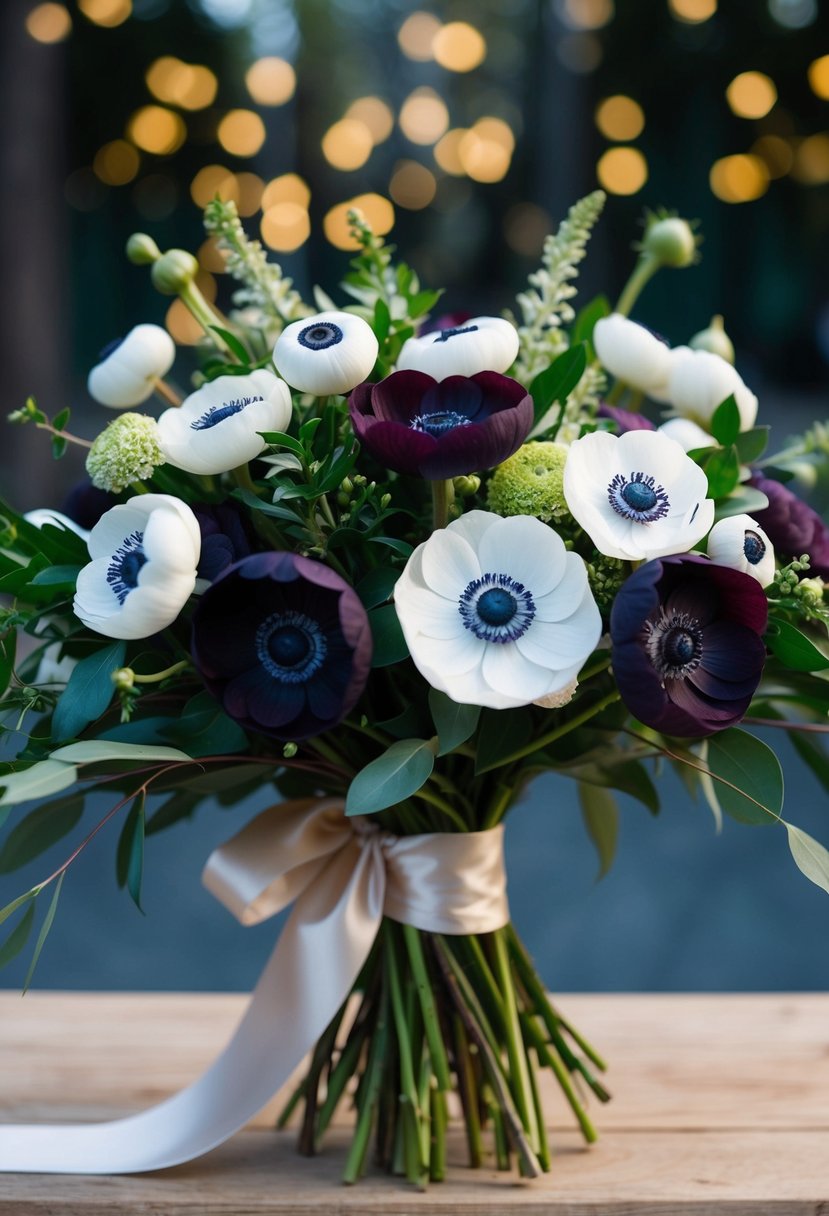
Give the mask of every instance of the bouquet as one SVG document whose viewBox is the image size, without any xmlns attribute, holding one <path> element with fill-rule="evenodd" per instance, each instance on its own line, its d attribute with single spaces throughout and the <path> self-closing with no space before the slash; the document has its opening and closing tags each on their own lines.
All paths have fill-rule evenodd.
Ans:
<svg viewBox="0 0 829 1216">
<path fill-rule="evenodd" d="M 721 318 L 674 350 L 629 317 L 641 290 L 661 267 L 677 272 L 698 258 L 694 227 L 670 213 L 648 214 L 634 270 L 614 309 L 602 297 L 574 309 L 575 279 L 605 197 L 596 191 L 570 209 L 511 314 L 437 317 L 439 292 L 425 289 L 356 211 L 349 216 L 357 253 L 343 284 L 344 305 L 318 290 L 311 306 L 244 232 L 232 203 L 211 202 L 204 221 L 237 287 L 227 316 L 200 295 L 194 257 L 137 233 L 126 249 L 163 294 L 177 294 L 203 328 L 198 369 L 184 393 L 168 378 L 177 352 L 166 330 L 144 323 L 104 350 L 88 378 L 91 397 L 117 413 L 91 441 L 71 433 L 68 408 L 51 417 L 31 399 L 10 418 L 48 434 L 57 459 L 81 446 L 89 479 L 62 506 L 21 514 L 2 504 L 0 677 L 7 758 L 0 774 L 3 873 L 70 836 L 66 862 L 2 910 L 4 964 L 24 948 L 39 919 L 27 987 L 75 859 L 98 830 L 114 831 L 117 880 L 140 907 L 144 841 L 213 800 L 231 806 L 255 791 L 264 810 L 209 860 L 204 881 L 247 924 L 293 902 L 295 907 L 234 1040 L 205 1076 L 162 1107 L 100 1128 L 0 1128 L 0 1169 L 95 1172 L 153 1169 L 197 1156 L 239 1128 L 308 1059 L 281 1121 L 299 1111 L 301 1152 L 314 1153 L 341 1102 L 354 1108 L 354 1130 L 342 1177 L 355 1183 L 371 1158 L 420 1187 L 444 1176 L 449 1115 L 462 1118 L 471 1167 L 493 1152 L 498 1167 L 533 1177 L 551 1166 L 537 1074 L 550 1069 L 587 1141 L 596 1138 L 587 1098 L 607 1101 L 603 1059 L 551 1001 L 509 920 L 501 849 L 504 817 L 536 774 L 554 771 L 578 783 L 584 818 L 605 870 L 612 860 L 619 790 L 658 812 L 657 769 L 667 764 L 720 815 L 785 827 L 794 861 L 810 880 L 829 890 L 829 853 L 782 815 L 782 774 L 776 755 L 746 724 L 791 730 L 799 754 L 826 786 L 829 764 L 819 742 L 829 706 L 828 530 L 791 485 L 814 475 L 829 451 L 829 431 L 820 425 L 770 458 L 755 396 L 739 376 Z M 112 805 L 84 836 L 77 830 L 87 795 L 105 791 Z"/>
</svg>

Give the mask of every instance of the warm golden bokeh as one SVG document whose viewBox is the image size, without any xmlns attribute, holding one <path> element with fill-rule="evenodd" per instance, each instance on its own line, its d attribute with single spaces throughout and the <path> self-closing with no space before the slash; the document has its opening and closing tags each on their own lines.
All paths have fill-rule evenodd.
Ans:
<svg viewBox="0 0 829 1216">
<path fill-rule="evenodd" d="M 245 78 L 246 86 L 253 100 L 259 105 L 276 106 L 283 105 L 293 97 L 296 87 L 296 74 L 290 62 L 278 57 L 270 56 L 258 59 L 248 69 Z"/>
<path fill-rule="evenodd" d="M 408 16 L 398 32 L 398 41 L 401 49 L 408 58 L 421 62 L 427 62 L 433 58 L 433 44 L 436 36 L 441 27 L 441 21 L 429 12 L 417 11 Z"/>
<path fill-rule="evenodd" d="M 326 132 L 322 140 L 322 151 L 326 159 L 334 168 L 344 171 L 353 171 L 363 166 L 369 158 L 375 145 L 371 131 L 365 123 L 355 118 L 344 118 L 332 125 Z"/>
<path fill-rule="evenodd" d="M 769 181 L 769 172 L 763 159 L 754 154 L 736 154 L 719 159 L 712 165 L 709 176 L 710 187 L 715 196 L 727 203 L 741 203 L 753 201 L 767 192 Z"/>
<path fill-rule="evenodd" d="M 263 179 L 257 174 L 243 171 L 235 175 L 238 193 L 237 210 L 242 217 L 248 217 L 257 213 L 261 206 L 265 185 Z"/>
<path fill-rule="evenodd" d="M 265 210 L 260 227 L 262 241 L 270 248 L 280 252 L 291 252 L 300 247 L 310 236 L 310 219 L 306 208 L 296 202 L 285 201 L 276 203 Z"/>
<path fill-rule="evenodd" d="M 239 202 L 239 185 L 235 174 L 224 166 L 217 164 L 212 164 L 202 168 L 194 177 L 190 186 L 190 193 L 195 205 L 203 209 L 214 198 L 218 196 L 223 201 Z"/>
<path fill-rule="evenodd" d="M 602 28 L 610 22 L 614 16 L 615 8 L 613 0 L 558 0 L 557 9 L 563 22 L 571 28 L 581 30 L 590 30 Z"/>
<path fill-rule="evenodd" d="M 394 225 L 394 209 L 390 201 L 382 196 L 374 193 L 356 196 L 331 208 L 326 215 L 323 222 L 323 230 L 328 241 L 337 248 L 350 251 L 358 250 L 361 246 L 352 236 L 349 229 L 347 217 L 348 211 L 353 208 L 360 210 L 371 225 L 374 232 L 379 235 L 386 235 Z"/>
<path fill-rule="evenodd" d="M 619 94 L 607 98 L 600 102 L 595 111 L 595 123 L 602 134 L 609 140 L 625 142 L 638 138 L 645 126 L 645 117 L 641 106 L 631 97 Z"/>
<path fill-rule="evenodd" d="M 514 147 L 514 137 L 510 127 L 503 120 L 492 117 L 483 117 L 466 131 L 458 143 L 458 156 L 464 173 L 474 180 L 483 183 L 492 183 L 502 180 L 508 172 Z"/>
<path fill-rule="evenodd" d="M 156 155 L 169 155 L 178 150 L 184 142 L 187 133 L 185 124 L 180 115 L 162 106 L 150 105 L 141 108 L 132 115 L 128 123 L 127 132 L 129 138 L 138 148 Z"/>
<path fill-rule="evenodd" d="M 190 110 L 199 110 L 211 105 L 215 99 L 218 88 L 218 79 L 211 69 L 203 65 L 192 65 L 172 56 L 162 56 L 154 61 L 147 70 L 145 78 L 148 89 L 160 100 Z"/>
<path fill-rule="evenodd" d="M 731 109 L 739 118 L 758 119 L 764 117 L 773 107 L 777 99 L 777 91 L 774 82 L 766 74 L 755 71 L 746 71 L 735 77 L 726 89 L 726 98 Z"/>
<path fill-rule="evenodd" d="M 404 134 L 411 142 L 421 145 L 434 144 L 446 131 L 449 125 L 449 115 L 445 102 L 433 89 L 424 86 L 414 90 L 405 100 L 400 110 L 399 121 L 400 127 Z"/>
<path fill-rule="evenodd" d="M 644 156 L 638 149 L 630 147 L 617 147 L 606 150 L 597 163 L 597 177 L 600 185 L 610 193 L 621 195 L 631 195 L 637 193 L 646 183 L 648 176 L 647 162 Z"/>
<path fill-rule="evenodd" d="M 389 192 L 393 201 L 400 206 L 410 210 L 419 210 L 428 206 L 434 199 L 437 186 L 434 174 L 426 167 L 420 163 L 412 160 L 404 160 L 397 162 L 390 181 Z"/>
<path fill-rule="evenodd" d="M 106 28 L 114 28 L 122 24 L 132 15 L 132 0 L 78 0 L 78 9 L 87 19 L 93 23 Z"/>
<path fill-rule="evenodd" d="M 478 29 L 464 21 L 454 21 L 440 27 L 435 34 L 431 46 L 432 54 L 436 62 L 445 69 L 460 73 L 472 71 L 484 61 L 487 51 L 486 41 Z"/>
<path fill-rule="evenodd" d="M 198 249 L 197 256 L 200 266 L 205 270 L 213 274 L 226 273 L 226 263 L 225 258 L 218 246 L 216 238 L 211 236 L 206 239 Z"/>
<path fill-rule="evenodd" d="M 67 38 L 72 28 L 72 20 L 68 10 L 63 4 L 47 2 L 37 5 L 27 14 L 25 23 L 27 31 L 32 38 L 43 44 L 52 44 L 60 42 Z"/>
<path fill-rule="evenodd" d="M 120 138 L 102 146 L 95 155 L 93 162 L 93 169 L 98 178 L 107 185 L 124 185 L 135 179 L 140 166 L 140 156 L 134 145 Z"/>
<path fill-rule="evenodd" d="M 311 196 L 311 192 L 306 182 L 298 175 L 294 173 L 288 173 L 270 180 L 265 187 L 261 204 L 264 211 L 280 202 L 291 202 L 296 203 L 305 209 L 309 207 Z"/>
<path fill-rule="evenodd" d="M 455 176 L 463 176 L 465 172 L 460 155 L 460 145 L 467 132 L 467 128 L 452 128 L 438 142 L 434 149 L 434 156 L 437 163 L 445 172 Z"/>
<path fill-rule="evenodd" d="M 224 150 L 240 158 L 252 157 L 259 152 L 266 138 L 266 131 L 264 123 L 260 116 L 254 111 L 240 108 L 228 111 L 220 121 L 217 132 L 217 138 Z"/>
<path fill-rule="evenodd" d="M 681 21 L 690 24 L 698 24 L 709 20 L 717 12 L 717 0 L 668 0 L 668 5 L 672 15 Z"/>
<path fill-rule="evenodd" d="M 829 182 L 829 133 L 824 132 L 812 135 L 803 140 L 797 145 L 794 155 L 794 162 L 791 172 L 795 180 L 805 185 L 819 185 Z"/>
<path fill-rule="evenodd" d="M 811 89 L 820 98 L 829 100 L 829 53 L 813 60 L 808 69 L 808 78 Z"/>
<path fill-rule="evenodd" d="M 759 157 L 765 164 L 771 178 L 777 178 L 785 176 L 791 169 L 794 163 L 794 149 L 789 141 L 778 135 L 768 134 L 758 138 L 752 146 L 750 152 Z"/>
<path fill-rule="evenodd" d="M 367 127 L 375 145 L 382 143 L 391 135 L 394 125 L 394 115 L 388 103 L 376 96 L 366 96 L 357 99 L 350 104 L 344 116 L 348 119 L 353 119 L 360 122 Z"/>
</svg>

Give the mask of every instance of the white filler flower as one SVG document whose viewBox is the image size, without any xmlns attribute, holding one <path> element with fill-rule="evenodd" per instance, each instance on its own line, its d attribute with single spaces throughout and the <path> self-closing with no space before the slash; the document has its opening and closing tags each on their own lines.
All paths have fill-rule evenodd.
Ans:
<svg viewBox="0 0 829 1216">
<path fill-rule="evenodd" d="M 153 392 L 156 381 L 167 373 L 174 362 L 176 350 L 173 340 L 166 330 L 154 324 L 142 324 L 133 328 L 125 338 L 115 340 L 101 351 L 100 361 L 90 372 L 88 378 L 88 392 L 100 404 L 114 408 L 129 408 L 147 400 Z"/>
<path fill-rule="evenodd" d="M 408 339 L 403 345 L 396 366 L 397 370 L 416 370 L 429 375 L 439 381 L 454 375 L 470 377 L 484 371 L 503 373 L 512 365 L 518 355 L 519 341 L 518 332 L 510 322 L 498 317 L 483 316 L 471 319 L 456 327 L 443 329 Z"/>
<path fill-rule="evenodd" d="M 600 362 L 614 376 L 631 387 L 649 394 L 659 391 L 666 383 L 669 373 L 671 350 L 644 327 L 619 314 L 612 314 L 596 322 L 593 333 L 593 343 Z"/>
<path fill-rule="evenodd" d="M 708 426 L 718 406 L 733 393 L 740 416 L 740 429 L 744 431 L 753 427 L 757 415 L 758 399 L 745 384 L 736 369 L 721 356 L 707 351 L 693 350 L 687 347 L 678 347 L 670 352 L 670 370 L 664 393 L 659 399 L 669 403 L 677 415 L 691 419 L 704 427 Z"/>
<path fill-rule="evenodd" d="M 186 398 L 180 407 L 172 407 L 159 416 L 158 425 L 160 446 L 166 460 L 175 467 L 192 473 L 208 475 L 222 473 L 238 467 L 257 457 L 267 445 L 259 432 L 285 431 L 290 421 L 292 409 L 290 392 L 285 382 L 267 370 L 256 370 L 248 375 L 220 377 L 204 385 Z"/>
<path fill-rule="evenodd" d="M 709 535 L 707 549 L 709 558 L 717 565 L 727 566 L 751 575 L 765 588 L 773 582 L 775 568 L 775 553 L 768 536 L 752 517 L 746 514 L 740 514 L 722 519 L 715 524 Z"/>
<path fill-rule="evenodd" d="M 485 511 L 471 511 L 434 534 L 414 551 L 394 589 L 394 603 L 414 663 L 431 685 L 460 703 L 503 709 L 524 705 L 568 687 L 597 644 L 601 631 L 601 618 L 588 584 L 584 561 L 577 555 L 566 551 L 563 541 L 550 527 L 527 515 L 502 518 Z"/>
<path fill-rule="evenodd" d="M 74 612 L 86 626 L 98 633 L 117 639 L 138 639 L 148 637 L 169 625 L 176 619 L 194 588 L 201 545 L 199 525 L 191 509 L 175 496 L 143 493 L 106 512 L 91 531 L 88 544 L 92 561 L 79 572 L 74 603 Z"/>
<path fill-rule="evenodd" d="M 379 350 L 377 338 L 368 323 L 359 316 L 341 311 L 326 311 L 312 317 L 302 319 L 287 326 L 277 340 L 273 354 L 274 363 L 279 373 L 289 385 L 301 391 L 319 396 L 346 393 L 365 380 L 373 369 Z"/>
<path fill-rule="evenodd" d="M 714 502 L 707 498 L 707 475 L 687 455 L 679 443 L 657 432 L 638 430 L 616 437 L 606 432 L 589 433 L 571 445 L 564 475 L 564 494 L 571 513 L 603 555 L 621 559 L 644 560 L 687 551 L 709 531 L 714 517 Z"/>
</svg>

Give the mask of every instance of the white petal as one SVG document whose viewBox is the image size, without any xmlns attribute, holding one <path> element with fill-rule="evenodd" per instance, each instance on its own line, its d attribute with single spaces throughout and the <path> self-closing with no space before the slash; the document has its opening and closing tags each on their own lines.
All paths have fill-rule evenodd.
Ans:
<svg viewBox="0 0 829 1216">
<path fill-rule="evenodd" d="M 408 640 L 413 661 L 433 686 L 446 690 L 446 678 L 455 678 L 463 675 L 479 665 L 487 645 L 469 630 L 464 628 L 461 635 L 451 639 L 439 639 L 419 634 Z"/>
<path fill-rule="evenodd" d="M 379 349 L 378 341 L 371 328 L 362 318 L 353 314 L 334 310 L 325 312 L 294 322 L 286 327 L 278 339 L 273 354 L 275 366 L 285 381 L 301 391 L 321 395 L 341 394 L 349 391 L 366 379 L 373 369 Z M 320 349 L 313 349 L 304 343 L 308 331 L 328 323 L 340 330 L 341 338 L 331 345 Z"/>
<path fill-rule="evenodd" d="M 668 384 L 668 398 L 678 414 L 691 418 L 704 426 L 708 423 L 719 405 L 730 395 L 734 394 L 740 415 L 741 430 L 749 429 L 755 422 L 757 410 L 757 398 L 747 387 L 733 366 L 720 356 L 707 351 L 690 351 L 673 369 Z"/>
<path fill-rule="evenodd" d="M 406 617 L 407 625 L 428 637 L 442 639 L 458 638 L 466 630 L 458 608 L 458 599 L 450 600 L 429 589 L 422 589 L 409 582 L 406 586 L 398 583 L 395 593 L 395 603 L 399 618 Z"/>
<path fill-rule="evenodd" d="M 477 552 L 484 536 L 488 530 L 500 522 L 501 518 L 488 511 L 478 509 L 466 512 L 456 520 L 452 521 L 449 527 L 451 534 L 459 536 L 469 543 L 472 548 Z"/>
<path fill-rule="evenodd" d="M 431 589 L 440 593 L 448 599 L 457 599 L 469 583 L 481 576 L 481 565 L 472 547 L 449 527 L 434 532 L 424 546 L 422 557 L 422 573 L 425 581 Z"/>
<path fill-rule="evenodd" d="M 575 553 L 569 552 L 565 554 L 566 567 L 564 575 L 551 592 L 535 599 L 536 618 L 541 621 L 560 621 L 572 615 L 583 601 L 588 582 L 586 569 L 583 559 Z"/>
<path fill-rule="evenodd" d="M 562 577 L 565 566 L 565 550 L 563 540 L 548 526 L 532 516 L 514 516 L 499 520 L 481 536 L 478 555 L 482 571 L 498 574 L 506 574 L 526 587 L 534 597 L 544 595 L 555 587 Z"/>
<path fill-rule="evenodd" d="M 754 519 L 746 514 L 723 518 L 714 525 L 708 537 L 707 552 L 710 559 L 716 564 L 730 567 L 751 575 L 764 587 L 773 581 L 775 566 L 774 550 L 767 535 Z M 746 532 L 751 532 L 765 546 L 761 560 L 754 564 L 749 561 L 745 551 Z"/>
<path fill-rule="evenodd" d="M 546 691 L 549 682 L 547 668 L 538 665 L 522 651 L 518 642 L 500 644 L 488 643 L 483 657 L 482 674 L 488 685 L 496 692 L 509 699 L 516 706 L 530 703 Z"/>
<path fill-rule="evenodd" d="M 596 322 L 593 334 L 593 342 L 600 361 L 614 376 L 633 387 L 648 392 L 654 387 L 665 383 L 668 373 L 669 349 L 645 328 L 618 314 L 613 314 Z"/>
<path fill-rule="evenodd" d="M 147 516 L 143 511 L 133 509 L 134 498 L 126 504 L 119 504 L 105 512 L 91 530 L 88 542 L 91 559 L 110 558 L 123 543 L 125 538 L 136 531 L 143 531 Z"/>
<path fill-rule="evenodd" d="M 717 446 L 716 441 L 711 435 L 691 419 L 676 417 L 669 419 L 658 428 L 660 433 L 667 436 L 677 442 L 687 452 L 701 448 Z"/>
<path fill-rule="evenodd" d="M 153 391 L 154 381 L 167 373 L 175 358 L 175 346 L 168 332 L 157 325 L 143 324 L 133 328 L 130 332 L 112 352 L 91 370 L 88 379 L 88 390 L 91 396 L 101 404 L 115 408 L 135 406 L 147 399 Z"/>
<path fill-rule="evenodd" d="M 528 629 L 515 643 L 523 655 L 546 670 L 556 670 L 569 669 L 576 663 L 582 664 L 597 646 L 601 633 L 601 617 L 592 594 L 588 588 L 575 612 L 564 620 L 553 622 L 534 620 Z"/>
<path fill-rule="evenodd" d="M 417 338 L 411 338 L 403 345 L 397 363 L 397 370 L 418 370 L 440 381 L 452 375 L 471 376 L 487 370 L 503 373 L 512 365 L 518 353 L 519 339 L 515 327 L 505 319 L 496 317 L 475 317 L 454 328 L 429 333 Z"/>
</svg>

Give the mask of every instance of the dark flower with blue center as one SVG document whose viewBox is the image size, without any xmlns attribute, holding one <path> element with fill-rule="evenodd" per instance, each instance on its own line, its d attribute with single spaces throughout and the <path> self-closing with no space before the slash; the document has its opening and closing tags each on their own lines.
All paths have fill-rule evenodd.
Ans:
<svg viewBox="0 0 829 1216">
<path fill-rule="evenodd" d="M 353 707 L 367 684 L 373 646 L 367 614 L 354 590 L 335 572 L 318 562 L 285 551 L 250 555 L 226 569 L 202 596 L 193 618 L 192 653 L 204 682 L 229 715 L 247 729 L 290 742 L 320 734 L 338 724 Z"/>
<path fill-rule="evenodd" d="M 201 554 L 197 570 L 198 576 L 213 582 L 227 567 L 254 552 L 255 536 L 247 516 L 231 502 L 215 504 L 194 504 L 192 510 L 198 522 L 201 535 Z"/>
<path fill-rule="evenodd" d="M 739 571 L 716 565 L 704 557 L 690 554 L 664 557 L 642 564 L 622 585 L 613 604 L 610 623 L 613 670 L 624 704 L 642 723 L 671 736 L 701 737 L 734 725 L 744 717 L 759 682 L 767 653 L 761 636 L 767 625 L 767 599 L 757 580 Z"/>
<path fill-rule="evenodd" d="M 528 435 L 533 423 L 533 400 L 519 382 L 495 372 L 482 372 L 470 377 L 450 376 L 440 382 L 420 371 L 399 371 L 376 384 L 359 384 L 348 401 L 354 431 L 367 450 L 388 469 L 432 480 L 452 478 L 495 467 L 517 451 Z"/>
<path fill-rule="evenodd" d="M 768 536 L 777 552 L 791 558 L 797 558 L 808 553 L 811 559 L 810 572 L 829 579 L 829 529 L 815 510 L 797 496 L 788 486 L 755 472 L 749 483 L 766 495 L 769 500 L 768 508 L 753 511 L 752 515 Z"/>
</svg>

